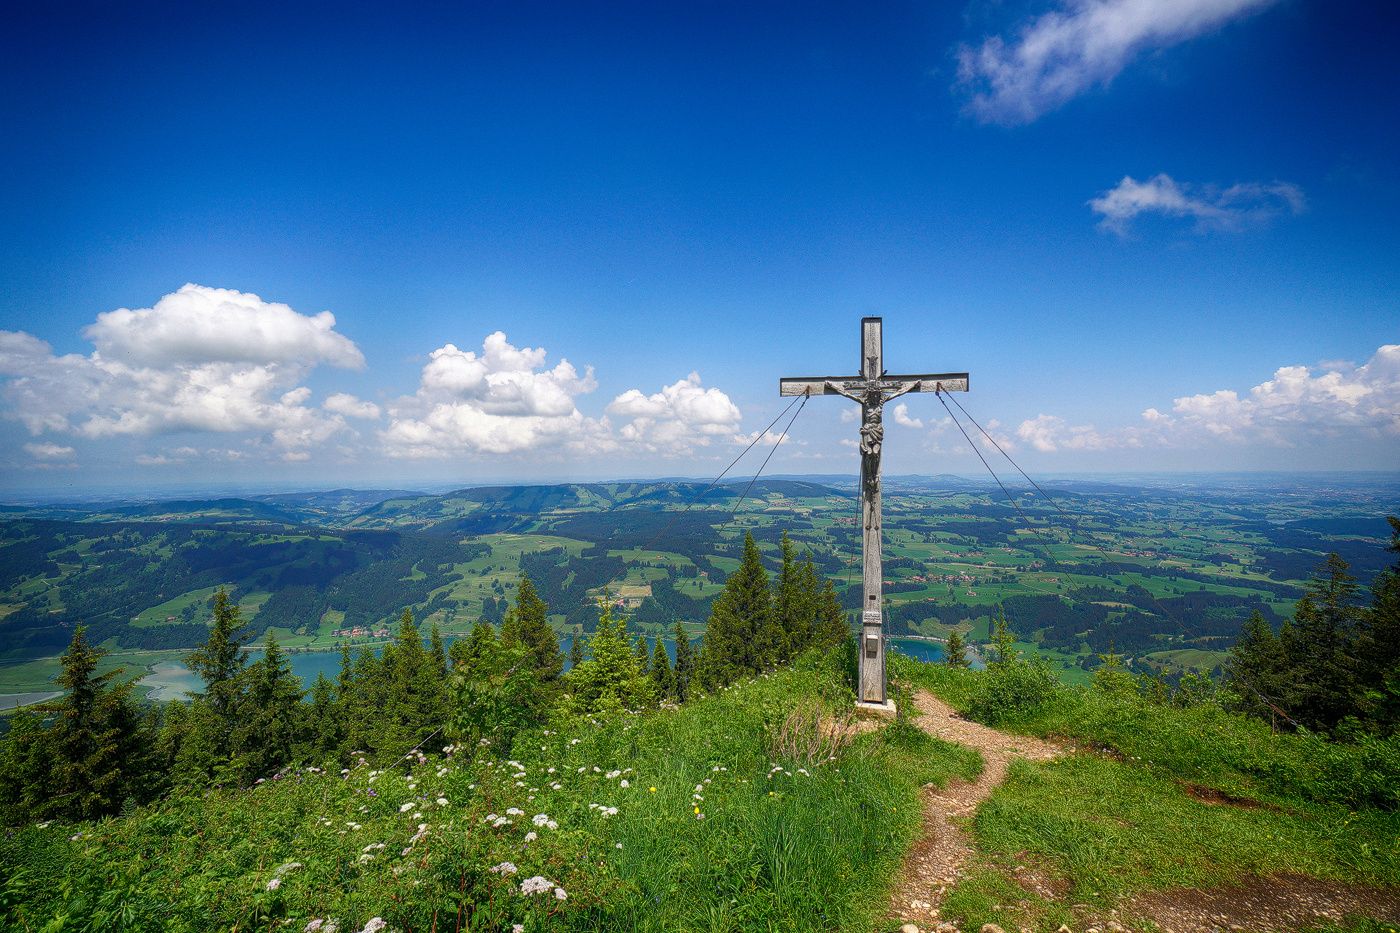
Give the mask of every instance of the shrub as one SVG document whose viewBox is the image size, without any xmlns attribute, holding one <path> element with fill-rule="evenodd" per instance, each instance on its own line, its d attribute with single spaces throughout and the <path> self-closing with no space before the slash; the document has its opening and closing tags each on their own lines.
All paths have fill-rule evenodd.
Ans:
<svg viewBox="0 0 1400 933">
<path fill-rule="evenodd" d="M 1017 660 L 991 666 L 974 680 L 965 711 L 970 718 L 991 726 L 996 726 L 1034 713 L 1050 701 L 1061 690 L 1058 681 L 1043 660 L 1037 658 L 1030 662 Z"/>
</svg>

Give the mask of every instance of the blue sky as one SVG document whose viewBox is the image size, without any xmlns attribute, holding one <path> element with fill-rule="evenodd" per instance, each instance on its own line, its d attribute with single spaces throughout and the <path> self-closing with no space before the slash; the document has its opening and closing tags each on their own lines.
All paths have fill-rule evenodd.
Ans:
<svg viewBox="0 0 1400 933">
<path fill-rule="evenodd" d="M 860 316 L 883 315 L 890 372 L 971 371 L 973 391 L 959 399 L 1030 470 L 1393 469 L 1400 446 L 1400 62 L 1397 20 L 1380 5 L 1273 0 L 981 0 L 965 4 L 464 5 L 210 5 L 36 6 L 0 18 L 0 428 L 8 489 L 244 482 L 364 485 L 714 474 L 779 413 L 778 377 L 854 371 Z M 911 396 L 887 416 L 886 471 L 977 473 L 982 468 L 934 396 Z M 813 399 L 768 469 L 793 474 L 855 471 L 849 402 Z"/>
</svg>

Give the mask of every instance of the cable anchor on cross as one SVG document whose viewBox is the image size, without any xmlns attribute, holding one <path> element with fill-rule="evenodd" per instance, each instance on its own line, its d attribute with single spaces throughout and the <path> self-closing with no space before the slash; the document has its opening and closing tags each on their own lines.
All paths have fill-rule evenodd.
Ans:
<svg viewBox="0 0 1400 933">
<path fill-rule="evenodd" d="M 884 705 L 888 703 L 882 594 L 881 461 L 883 442 L 883 405 L 889 401 L 910 392 L 968 391 L 968 373 L 954 373 L 890 376 L 883 370 L 882 318 L 868 317 L 861 319 L 861 374 L 855 377 L 817 377 L 781 378 L 780 396 L 840 395 L 862 404 L 860 436 L 863 545 L 863 595 L 858 670 L 858 698 L 861 703 Z"/>
</svg>

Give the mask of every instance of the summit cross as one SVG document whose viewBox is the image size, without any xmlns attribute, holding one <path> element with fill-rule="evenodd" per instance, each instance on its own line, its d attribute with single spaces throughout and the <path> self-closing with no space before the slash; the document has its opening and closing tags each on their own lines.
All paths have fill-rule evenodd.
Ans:
<svg viewBox="0 0 1400 933">
<path fill-rule="evenodd" d="M 780 396 L 840 395 L 862 404 L 860 436 L 861 468 L 860 491 L 863 525 L 863 592 L 858 671 L 858 695 L 861 703 L 887 704 L 886 652 L 882 600 L 882 521 L 880 491 L 880 467 L 883 436 L 882 411 L 884 403 L 910 392 L 968 391 L 968 373 L 953 373 L 889 376 L 883 369 L 882 318 L 868 317 L 861 320 L 861 375 L 851 376 L 784 378 L 780 380 Z"/>
</svg>

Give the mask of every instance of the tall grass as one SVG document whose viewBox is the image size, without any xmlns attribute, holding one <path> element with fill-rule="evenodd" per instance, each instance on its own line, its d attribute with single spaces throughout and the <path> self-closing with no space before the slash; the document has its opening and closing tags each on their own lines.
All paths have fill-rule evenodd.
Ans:
<svg viewBox="0 0 1400 933">
<path fill-rule="evenodd" d="M 66 916 L 53 930 L 303 930 L 316 919 L 355 932 L 376 916 L 400 931 L 457 930 L 792 930 L 863 930 L 875 925 L 888 880 L 919 824 L 918 786 L 981 767 L 976 755 L 908 730 L 862 736 L 832 756 L 829 741 L 790 742 L 794 721 L 821 724 L 792 712 L 818 698 L 830 713 L 849 701 L 831 664 L 812 661 L 755 679 L 681 708 L 602 721 L 557 722 L 518 737 L 512 755 L 450 753 L 417 757 L 382 774 L 368 761 L 346 772 L 302 767 L 258 786 L 185 796 L 101 824 L 30 826 L 10 832 L 1 844 L 0 928 L 37 930 Z"/>
<path fill-rule="evenodd" d="M 1008 902 L 1024 904 L 1019 921 L 1054 929 L 1064 911 L 1017 888 L 1014 866 L 1030 863 L 1067 884 L 1071 901 L 1108 905 L 1131 892 L 1207 885 L 1283 873 L 1341 881 L 1386 884 L 1400 883 L 1400 814 L 1395 809 L 1400 787 L 1400 746 L 1393 742 L 1336 743 L 1315 736 L 1273 733 L 1268 724 L 1238 716 L 1209 703 L 1183 710 L 1157 705 L 1135 695 L 1088 688 L 1057 687 L 1024 703 L 998 706 L 999 727 L 1062 741 L 1067 756 L 1049 763 L 1017 762 L 971 824 L 988 869 L 961 885 L 945 903 L 945 914 L 971 924 L 1012 922 Z M 997 672 L 968 672 L 921 664 L 900 671 L 966 712 L 975 710 Z"/>
</svg>

